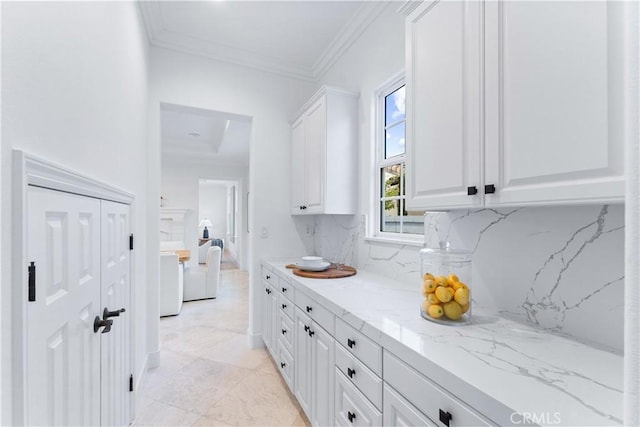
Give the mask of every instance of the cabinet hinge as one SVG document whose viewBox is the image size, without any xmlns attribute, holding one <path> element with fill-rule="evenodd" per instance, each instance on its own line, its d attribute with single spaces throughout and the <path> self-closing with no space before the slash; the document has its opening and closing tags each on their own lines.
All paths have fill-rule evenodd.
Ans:
<svg viewBox="0 0 640 427">
<path fill-rule="evenodd" d="M 129 380 L 129 392 L 133 392 L 133 374 L 131 374 Z"/>
<path fill-rule="evenodd" d="M 134 235 L 132 234 L 130 234 L 129 241 L 129 249 L 132 251 L 134 247 L 133 245 L 134 239 Z"/>
<path fill-rule="evenodd" d="M 30 262 L 30 266 L 28 268 L 28 301 L 32 302 L 36 301 L 36 269 L 35 262 Z"/>
</svg>

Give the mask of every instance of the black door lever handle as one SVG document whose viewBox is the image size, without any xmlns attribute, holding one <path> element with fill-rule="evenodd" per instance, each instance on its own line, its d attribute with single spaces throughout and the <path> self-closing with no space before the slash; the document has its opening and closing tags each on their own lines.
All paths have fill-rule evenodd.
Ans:
<svg viewBox="0 0 640 427">
<path fill-rule="evenodd" d="M 103 311 L 103 319 L 107 319 L 111 317 L 119 317 L 121 313 L 123 313 L 126 311 L 125 308 L 122 308 L 118 310 L 114 311 L 110 311 L 105 307 Z"/>
<path fill-rule="evenodd" d="M 113 324 L 113 320 L 107 319 L 102 320 L 99 316 L 95 316 L 94 323 L 93 327 L 94 333 L 97 333 L 100 328 L 104 326 L 104 328 L 101 333 L 106 333 L 110 332 L 112 324 Z"/>
</svg>

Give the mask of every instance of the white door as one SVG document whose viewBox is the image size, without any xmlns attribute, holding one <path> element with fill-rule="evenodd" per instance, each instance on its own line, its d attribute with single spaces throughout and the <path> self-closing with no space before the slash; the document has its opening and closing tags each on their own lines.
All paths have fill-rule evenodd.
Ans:
<svg viewBox="0 0 640 427">
<path fill-rule="evenodd" d="M 486 184 L 495 186 L 495 193 L 485 197 L 486 206 L 527 203 L 624 200 L 624 145 L 623 141 L 625 90 L 625 68 L 624 56 L 625 34 L 624 2 L 584 1 L 551 2 L 501 1 L 485 3 L 486 23 Z"/>
<path fill-rule="evenodd" d="M 332 425 L 334 421 L 334 376 L 335 354 L 334 350 L 335 342 L 332 336 L 314 322 L 312 329 L 313 346 L 312 353 L 312 366 L 313 384 L 312 411 L 313 415 L 311 421 L 314 426 L 325 426 Z"/>
<path fill-rule="evenodd" d="M 305 213 L 322 213 L 324 206 L 325 161 L 331 161 L 331 159 L 326 159 L 326 129 L 327 125 L 326 104 L 326 96 L 323 96 L 311 106 L 305 114 L 306 163 L 306 194 Z"/>
<path fill-rule="evenodd" d="M 406 64 L 407 162 L 407 207 L 412 208 L 460 208 L 482 206 L 481 175 L 482 171 L 481 110 L 481 84 L 482 68 L 481 51 L 482 3 L 474 1 L 428 1 L 418 6 L 407 19 L 406 27 L 407 53 Z"/>
<path fill-rule="evenodd" d="M 93 331 L 94 318 L 101 312 L 100 299 L 100 200 L 29 186 L 27 193 L 27 257 L 35 265 L 35 300 L 27 303 L 26 318 L 26 352 L 27 358 L 26 381 L 26 425 L 100 425 L 100 334 Z"/>
<path fill-rule="evenodd" d="M 130 354 L 129 347 L 130 321 L 131 315 L 129 299 L 130 291 L 130 206 L 123 204 L 103 200 L 101 210 L 101 233 L 102 243 L 101 266 L 101 316 L 104 320 L 104 313 L 113 323 L 108 333 L 101 333 L 101 388 L 102 392 L 101 407 L 101 425 L 106 426 L 117 425 L 121 426 L 129 424 L 129 396 Z"/>
</svg>

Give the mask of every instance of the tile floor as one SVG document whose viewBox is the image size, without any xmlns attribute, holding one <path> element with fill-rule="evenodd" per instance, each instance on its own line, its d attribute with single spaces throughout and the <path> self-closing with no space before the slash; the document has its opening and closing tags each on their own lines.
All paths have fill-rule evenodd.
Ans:
<svg viewBox="0 0 640 427">
<path fill-rule="evenodd" d="M 223 271 L 217 299 L 183 303 L 182 312 L 178 316 L 162 318 L 160 323 L 161 343 L 161 365 L 149 371 L 144 385 L 139 396 L 137 415 L 133 425 L 138 426 L 310 426 L 309 422 L 278 372 L 275 364 L 264 348 L 249 349 L 246 332 L 248 319 L 248 274 L 237 269 Z"/>
</svg>

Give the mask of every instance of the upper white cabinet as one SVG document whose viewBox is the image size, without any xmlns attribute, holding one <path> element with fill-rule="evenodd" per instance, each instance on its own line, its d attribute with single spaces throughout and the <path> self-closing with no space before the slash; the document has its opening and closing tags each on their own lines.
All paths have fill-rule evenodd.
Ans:
<svg viewBox="0 0 640 427">
<path fill-rule="evenodd" d="M 623 2 L 429 2 L 421 4 L 408 15 L 406 26 L 407 58 L 407 148 L 408 159 L 407 203 L 411 208 L 438 209 L 624 201 L 624 164 L 625 95 L 626 66 L 624 61 L 625 32 L 630 17 Z"/>
<path fill-rule="evenodd" d="M 292 146 L 291 153 L 292 167 L 292 214 L 355 214 L 357 207 L 357 127 L 358 95 L 331 87 L 322 87 L 301 110 L 292 124 Z"/>
</svg>

